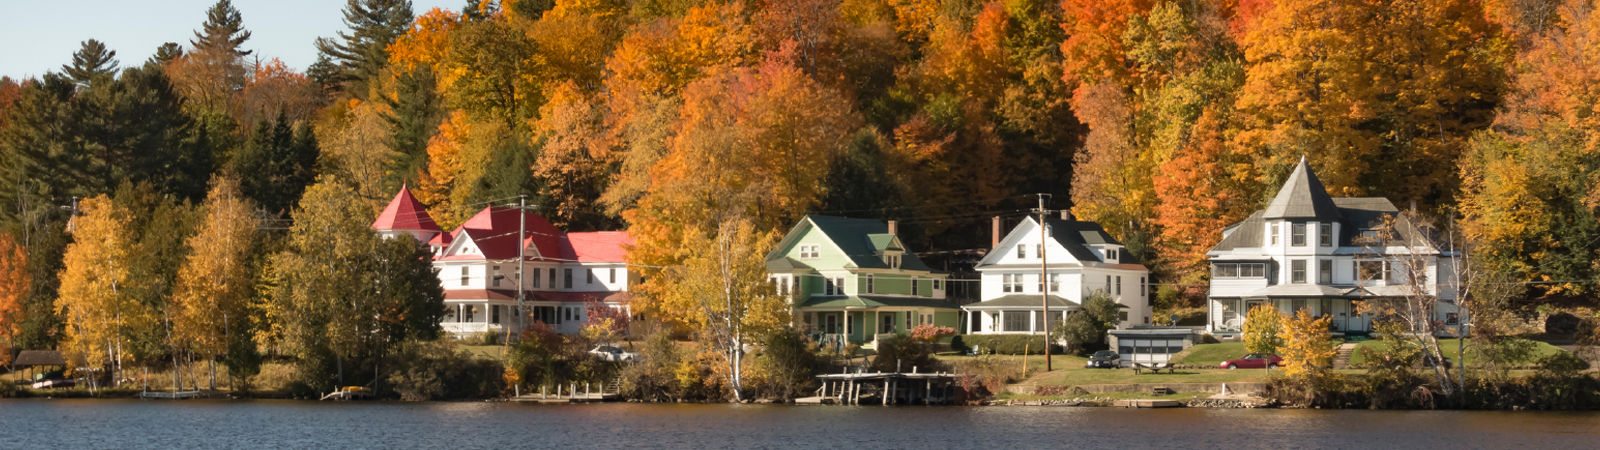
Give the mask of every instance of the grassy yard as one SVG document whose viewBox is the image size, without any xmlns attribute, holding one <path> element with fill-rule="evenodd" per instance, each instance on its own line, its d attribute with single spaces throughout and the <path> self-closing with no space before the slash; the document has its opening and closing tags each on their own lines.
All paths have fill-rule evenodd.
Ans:
<svg viewBox="0 0 1600 450">
<path fill-rule="evenodd" d="M 1186 355 L 1182 356 L 1181 360 L 1177 361 L 1178 364 L 1192 365 L 1217 366 L 1223 361 L 1241 358 L 1248 353 L 1242 342 L 1229 342 L 1227 343 L 1203 344 L 1195 345 L 1185 351 Z"/>
<path fill-rule="evenodd" d="M 1135 374 L 1132 369 L 1090 369 L 1084 367 L 1086 357 L 1053 355 L 1054 371 L 1044 373 L 1044 356 L 992 355 L 1005 364 L 1016 364 L 1019 370 L 1026 363 L 1028 369 L 1026 382 L 1042 385 L 1122 384 L 1145 383 L 1211 383 L 1260 381 L 1266 378 L 1268 371 L 1260 369 L 1223 370 L 1219 369 L 1193 370 L 1179 370 L 1174 373 L 1154 373 Z M 941 360 L 953 364 L 977 357 L 957 356 L 939 356 Z M 1282 371 L 1273 371 L 1275 375 Z"/>
<path fill-rule="evenodd" d="M 1100 399 L 1147 399 L 1172 400 L 1183 402 L 1197 398 L 1209 397 L 1214 394 L 1203 392 L 1179 392 L 1163 396 L 1158 396 L 1147 393 L 1112 393 L 1092 394 L 1077 396 L 1040 396 L 1024 394 L 1018 394 L 1007 392 L 996 397 L 1000 400 L 1015 400 L 1026 401 L 1049 400 L 1077 400 Z"/>
<path fill-rule="evenodd" d="M 1387 348 L 1387 343 L 1380 340 L 1369 340 L 1359 344 L 1356 350 L 1352 355 L 1350 363 L 1354 366 L 1362 363 L 1366 360 L 1362 354 L 1362 348 L 1369 348 L 1375 351 L 1380 351 Z M 1439 339 L 1440 350 L 1452 361 L 1459 364 L 1458 352 L 1460 340 L 1452 339 Z M 1563 351 L 1556 347 L 1544 342 L 1536 342 L 1536 347 L 1533 358 L 1527 364 L 1532 364 L 1540 358 Z M 1469 340 L 1466 355 L 1466 361 L 1469 365 L 1476 364 L 1477 353 Z"/>
</svg>

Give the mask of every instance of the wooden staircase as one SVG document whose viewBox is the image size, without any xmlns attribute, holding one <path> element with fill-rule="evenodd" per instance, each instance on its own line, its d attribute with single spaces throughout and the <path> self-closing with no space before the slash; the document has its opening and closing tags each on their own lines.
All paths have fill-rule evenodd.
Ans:
<svg viewBox="0 0 1600 450">
<path fill-rule="evenodd" d="M 1344 343 L 1338 347 L 1336 356 L 1334 358 L 1332 364 L 1333 369 L 1337 370 L 1350 368 L 1349 361 L 1357 345 L 1356 343 Z"/>
</svg>

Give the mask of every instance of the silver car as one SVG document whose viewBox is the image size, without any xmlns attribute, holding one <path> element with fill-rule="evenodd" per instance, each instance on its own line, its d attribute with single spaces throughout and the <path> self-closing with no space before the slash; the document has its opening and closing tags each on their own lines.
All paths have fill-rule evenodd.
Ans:
<svg viewBox="0 0 1600 450">
<path fill-rule="evenodd" d="M 612 362 L 635 362 L 641 360 L 640 355 L 624 351 L 620 348 L 612 345 L 601 345 L 588 352 L 603 361 Z"/>
</svg>

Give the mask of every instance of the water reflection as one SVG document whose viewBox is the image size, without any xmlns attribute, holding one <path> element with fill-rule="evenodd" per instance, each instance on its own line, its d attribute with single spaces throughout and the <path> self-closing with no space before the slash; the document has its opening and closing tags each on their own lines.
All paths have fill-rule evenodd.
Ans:
<svg viewBox="0 0 1600 450">
<path fill-rule="evenodd" d="M 1161 409 L 1157 410 L 1031 407 L 808 407 L 761 405 L 539 405 L 492 403 L 326 403 L 283 401 L 218 402 L 214 401 L 164 402 L 85 400 L 0 400 L 0 432 L 6 448 L 87 447 L 132 448 L 488 448 L 492 447 L 669 448 L 1062 448 L 1446 448 L 1590 448 L 1600 432 L 1600 413 Z"/>
</svg>

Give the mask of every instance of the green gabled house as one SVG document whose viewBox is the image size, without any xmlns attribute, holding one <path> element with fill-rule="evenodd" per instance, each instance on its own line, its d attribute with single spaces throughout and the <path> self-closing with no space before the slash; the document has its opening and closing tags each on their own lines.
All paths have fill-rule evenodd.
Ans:
<svg viewBox="0 0 1600 450">
<path fill-rule="evenodd" d="M 896 222 L 812 215 L 801 219 L 766 258 L 768 275 L 779 293 L 788 297 L 804 329 L 820 343 L 839 345 L 854 343 L 873 349 L 877 340 L 896 333 L 906 333 L 914 326 L 925 324 L 961 329 L 959 305 L 946 298 L 948 274 L 930 269 L 896 236 Z"/>
</svg>

